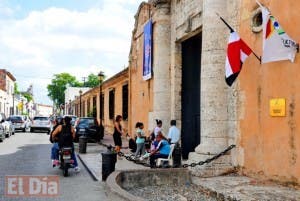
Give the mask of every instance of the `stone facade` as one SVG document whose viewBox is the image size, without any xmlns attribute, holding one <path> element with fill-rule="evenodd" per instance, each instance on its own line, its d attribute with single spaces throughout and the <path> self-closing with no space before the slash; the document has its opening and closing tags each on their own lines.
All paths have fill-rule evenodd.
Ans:
<svg viewBox="0 0 300 201">
<path fill-rule="evenodd" d="M 178 127 L 181 128 L 182 108 L 181 102 L 182 64 L 182 43 L 195 35 L 202 34 L 202 51 L 198 53 L 201 58 L 201 74 L 198 75 L 201 80 L 201 119 L 201 134 L 201 144 L 196 148 L 195 152 L 190 153 L 189 160 L 194 161 L 203 160 L 216 154 L 224 149 L 230 144 L 235 142 L 235 135 L 229 135 L 229 130 L 236 131 L 235 123 L 231 123 L 237 121 L 236 116 L 231 117 L 227 112 L 236 113 L 235 103 L 229 94 L 233 94 L 234 90 L 228 89 L 225 84 L 223 79 L 224 75 L 225 51 L 228 34 L 228 30 L 216 15 L 216 12 L 221 14 L 235 24 L 237 23 L 238 13 L 234 11 L 234 15 L 227 15 L 231 10 L 235 11 L 239 4 L 233 1 L 229 2 L 222 0 L 195 0 L 191 1 L 175 0 L 156 0 L 141 4 L 137 16 L 144 16 L 136 18 L 135 30 L 139 30 L 133 32 L 132 43 L 130 58 L 130 80 L 134 83 L 136 79 L 140 79 L 140 82 L 145 86 L 137 86 L 145 89 L 150 88 L 150 97 L 152 89 L 153 96 L 149 107 L 146 107 L 139 112 L 149 116 L 141 115 L 140 121 L 147 122 L 145 129 L 151 131 L 154 127 L 156 118 L 162 119 L 163 123 L 163 129 L 166 135 L 170 119 L 176 119 L 178 123 Z M 153 78 L 149 81 L 142 81 L 140 67 L 142 66 L 143 38 L 142 28 L 145 23 L 151 17 L 153 21 Z M 220 168 L 204 173 L 212 175 L 225 172 L 232 168 L 232 158 L 229 156 L 222 159 L 218 162 Z M 131 84 L 131 95 L 132 105 L 135 105 L 135 100 L 139 100 L 139 93 L 135 93 Z M 193 173 L 198 174 L 203 174 L 203 169 L 198 169 Z M 130 124 L 132 128 L 136 120 L 133 112 L 131 118 L 135 120 Z"/>
</svg>

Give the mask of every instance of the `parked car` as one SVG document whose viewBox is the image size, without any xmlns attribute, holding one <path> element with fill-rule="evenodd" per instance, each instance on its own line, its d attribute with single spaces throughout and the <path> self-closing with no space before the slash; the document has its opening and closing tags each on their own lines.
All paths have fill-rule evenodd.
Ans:
<svg viewBox="0 0 300 201">
<path fill-rule="evenodd" d="M 23 132 L 27 131 L 26 130 L 26 125 L 27 123 L 24 117 L 25 116 L 19 115 L 13 115 L 9 117 L 8 120 L 11 121 L 14 127 L 14 128 L 16 131 L 19 130 Z"/>
<path fill-rule="evenodd" d="M 51 130 L 51 124 L 50 119 L 49 117 L 41 116 L 35 116 L 33 119 L 30 129 L 30 132 L 40 131 L 43 132 L 47 132 L 49 134 Z"/>
<path fill-rule="evenodd" d="M 80 136 L 85 136 L 89 138 L 90 139 L 99 140 L 100 138 L 100 128 L 97 123 L 97 121 L 95 118 L 91 117 L 86 117 L 82 118 L 79 118 L 77 121 L 75 131 L 76 129 L 76 133 L 75 142 L 77 142 L 78 141 Z"/>
<path fill-rule="evenodd" d="M 5 135 L 7 138 L 14 134 L 15 132 L 14 126 L 10 120 L 6 118 L 5 114 L 4 113 L 0 113 L 0 121 L 3 127 Z"/>
<path fill-rule="evenodd" d="M 6 138 L 4 128 L 0 122 L 0 142 L 4 142 L 2 141 Z"/>
</svg>

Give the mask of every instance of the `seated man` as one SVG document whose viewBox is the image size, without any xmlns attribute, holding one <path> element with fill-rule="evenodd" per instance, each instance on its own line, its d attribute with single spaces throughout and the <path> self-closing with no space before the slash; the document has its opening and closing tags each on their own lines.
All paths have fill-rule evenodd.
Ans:
<svg viewBox="0 0 300 201">
<path fill-rule="evenodd" d="M 155 160 L 158 158 L 168 158 L 168 156 L 170 152 L 170 147 L 169 143 L 165 140 L 164 141 L 163 136 L 161 132 L 160 131 L 156 137 L 156 140 L 158 143 L 157 147 L 153 150 L 151 151 L 150 156 L 150 167 L 153 168 L 155 167 Z"/>
</svg>

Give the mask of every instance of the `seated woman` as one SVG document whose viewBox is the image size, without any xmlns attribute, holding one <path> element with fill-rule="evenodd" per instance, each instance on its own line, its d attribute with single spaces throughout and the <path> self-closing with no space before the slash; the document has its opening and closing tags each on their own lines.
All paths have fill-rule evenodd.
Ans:
<svg viewBox="0 0 300 201">
<path fill-rule="evenodd" d="M 156 137 L 156 142 L 157 140 L 158 144 L 155 149 L 151 151 L 150 156 L 150 167 L 152 168 L 156 167 L 155 162 L 156 159 L 159 158 L 168 158 L 168 156 L 170 152 L 170 146 L 168 142 L 164 139 L 163 140 L 163 136 L 161 132 L 160 131 Z"/>
</svg>

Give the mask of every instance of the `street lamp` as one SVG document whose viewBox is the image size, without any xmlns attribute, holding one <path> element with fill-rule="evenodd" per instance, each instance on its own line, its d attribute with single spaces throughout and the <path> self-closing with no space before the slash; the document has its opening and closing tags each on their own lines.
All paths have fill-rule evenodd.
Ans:
<svg viewBox="0 0 300 201">
<path fill-rule="evenodd" d="M 14 115 L 15 106 L 14 105 L 14 99 L 15 95 L 16 94 L 12 93 L 13 103 L 12 115 Z"/>
<path fill-rule="evenodd" d="M 71 114 L 72 110 L 71 112 L 72 109 L 71 104 L 71 99 L 69 99 L 69 113 L 68 111 L 69 115 L 73 115 Z"/>
<path fill-rule="evenodd" d="M 102 71 L 100 71 L 98 75 L 99 81 L 99 91 L 100 89 L 99 93 L 100 93 L 99 97 L 100 107 L 99 114 L 100 124 L 102 124 L 102 120 L 103 116 L 102 117 L 103 112 L 102 110 L 103 106 L 102 103 L 103 105 L 101 98 L 102 100 L 102 83 L 104 79 L 104 72 Z"/>
<path fill-rule="evenodd" d="M 79 90 L 79 96 L 80 94 L 79 99 L 80 99 L 79 106 L 80 104 L 79 109 L 80 107 L 79 111 L 79 115 L 81 118 L 81 106 L 82 108 L 81 104 L 81 100 L 82 90 Z"/>
</svg>

